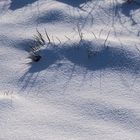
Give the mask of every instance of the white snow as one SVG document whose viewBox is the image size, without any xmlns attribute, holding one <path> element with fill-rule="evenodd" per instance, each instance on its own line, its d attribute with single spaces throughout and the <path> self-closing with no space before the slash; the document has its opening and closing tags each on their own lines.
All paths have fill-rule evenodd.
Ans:
<svg viewBox="0 0 140 140">
<path fill-rule="evenodd" d="M 139 140 L 140 134 L 140 50 L 140 5 L 134 2 L 127 3 L 122 0 L 31 0 L 25 0 L 22 2 L 18 0 L 0 0 L 0 140 Z M 41 59 L 39 62 L 32 62 L 29 58 L 29 50 L 31 41 L 36 33 L 36 28 L 41 32 L 46 40 L 44 29 L 46 29 L 50 37 L 52 42 L 49 46 L 45 45 L 40 51 Z M 78 26 L 83 34 L 83 39 L 81 42 L 78 34 Z M 88 55 L 88 50 L 92 51 L 90 58 Z"/>
</svg>

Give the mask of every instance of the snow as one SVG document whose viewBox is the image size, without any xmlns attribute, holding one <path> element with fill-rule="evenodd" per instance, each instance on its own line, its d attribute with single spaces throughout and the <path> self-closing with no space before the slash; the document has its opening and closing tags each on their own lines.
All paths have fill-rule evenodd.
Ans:
<svg viewBox="0 0 140 140">
<path fill-rule="evenodd" d="M 140 3 L 140 0 L 135 0 L 135 2 Z"/>
<path fill-rule="evenodd" d="M 140 134 L 140 42 L 140 4 L 133 2 L 128 4 L 122 0 L 55 0 L 25 0 L 22 2 L 18 0 L 1 0 L 0 3 L 0 140 L 92 140 L 139 140 Z M 41 48 L 39 53 L 42 57 L 39 62 L 32 62 L 29 58 L 29 53 L 30 45 L 33 40 L 33 36 L 37 34 L 36 29 L 45 37 L 45 28 L 52 42 Z M 78 27 L 83 35 L 83 39 L 81 41 L 78 33 Z"/>
</svg>

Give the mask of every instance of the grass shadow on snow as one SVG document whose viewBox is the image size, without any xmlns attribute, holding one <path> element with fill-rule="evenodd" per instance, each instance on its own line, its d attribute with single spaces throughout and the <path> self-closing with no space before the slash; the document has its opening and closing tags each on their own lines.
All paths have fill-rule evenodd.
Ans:
<svg viewBox="0 0 140 140">
<path fill-rule="evenodd" d="M 12 10 L 16 10 L 25 6 L 29 4 L 31 4 L 37 1 L 38 0 L 11 0 L 10 10 L 11 9 Z"/>
<path fill-rule="evenodd" d="M 103 47 L 102 48 L 98 50 L 94 49 L 94 48 L 93 44 L 89 42 L 85 42 L 85 43 L 78 45 L 80 44 L 73 44 L 73 46 L 69 45 L 63 46 L 58 48 L 46 49 L 42 50 L 42 60 L 37 63 L 32 63 L 28 72 L 31 73 L 39 72 L 46 69 L 58 61 L 65 58 L 66 60 L 70 61 L 74 64 L 94 71 L 104 69 L 108 69 L 120 71 L 126 71 L 131 73 L 135 73 L 135 74 L 139 73 L 140 69 L 140 57 L 132 52 L 123 49 L 111 47 L 107 48 Z M 92 48 L 93 54 L 89 59 L 88 55 L 88 51 L 86 51 L 90 48 Z"/>
<path fill-rule="evenodd" d="M 68 44 L 60 46 L 48 48 L 41 50 L 40 53 L 42 57 L 40 61 L 39 62 L 35 62 L 29 63 L 29 65 L 28 69 L 24 74 L 21 78 L 20 76 L 18 83 L 23 86 L 21 90 L 25 90 L 27 87 L 30 88 L 36 83 L 37 79 L 37 78 L 40 74 L 40 72 L 42 72 L 48 69 L 51 69 L 55 67 L 55 69 L 60 69 L 60 67 L 64 65 L 60 63 L 62 59 L 63 63 L 64 61 L 68 64 L 67 62 L 71 62 L 74 66 L 78 66 L 88 69 L 86 70 L 95 71 L 104 70 L 106 69 L 114 71 L 119 71 L 123 73 L 138 74 L 139 76 L 140 72 L 140 57 L 139 55 L 124 49 L 111 47 L 107 48 L 103 47 L 99 49 L 98 48 L 94 48 L 94 44 L 91 43 L 86 41 L 85 43 L 79 44 L 68 45 Z M 89 59 L 88 55 L 88 51 L 87 50 L 92 48 L 93 49 L 93 54 Z M 74 71 L 77 69 L 73 69 Z"/>
<path fill-rule="evenodd" d="M 37 77 L 38 79 L 39 73 L 44 70 L 45 70 L 52 65 L 58 60 L 59 60 L 59 58 L 57 54 L 58 53 L 53 52 L 55 51 L 49 50 L 43 50 L 43 52 L 41 54 L 43 58 L 38 62 L 35 62 L 29 63 L 30 67 L 24 74 L 24 75 L 21 76 L 18 81 L 18 84 L 22 85 L 21 91 L 23 91 L 27 89 L 27 88 L 31 89 L 36 83 Z"/>
</svg>

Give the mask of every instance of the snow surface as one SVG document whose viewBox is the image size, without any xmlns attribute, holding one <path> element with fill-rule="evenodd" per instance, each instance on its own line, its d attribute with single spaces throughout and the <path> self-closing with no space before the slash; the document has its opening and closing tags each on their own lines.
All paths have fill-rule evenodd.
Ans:
<svg viewBox="0 0 140 140">
<path fill-rule="evenodd" d="M 0 140 L 140 140 L 140 50 L 140 5 L 134 2 L 129 4 L 121 0 L 30 0 L 0 0 Z M 36 28 L 45 36 L 44 29 L 46 29 L 52 41 L 51 45 L 47 47 L 47 43 L 40 51 L 42 58 L 38 63 L 33 62 L 28 58 L 29 54 L 29 47 L 36 32 Z M 78 26 L 84 36 L 81 42 L 78 34 Z M 88 50 L 93 53 L 88 57 Z"/>
</svg>

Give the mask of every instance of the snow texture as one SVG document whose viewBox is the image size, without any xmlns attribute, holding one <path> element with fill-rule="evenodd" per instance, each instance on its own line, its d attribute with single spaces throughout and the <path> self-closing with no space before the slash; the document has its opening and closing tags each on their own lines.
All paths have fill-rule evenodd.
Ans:
<svg viewBox="0 0 140 140">
<path fill-rule="evenodd" d="M 140 140 L 140 5 L 136 2 L 127 3 L 123 0 L 0 0 L 0 140 Z M 33 40 L 33 36 L 37 34 L 36 29 L 44 36 L 46 43 L 38 52 L 41 57 L 40 61 L 33 63 L 29 57 L 29 51 Z M 45 28 L 52 42 L 49 44 L 45 35 Z M 81 32 L 82 38 L 79 35 Z"/>
</svg>

